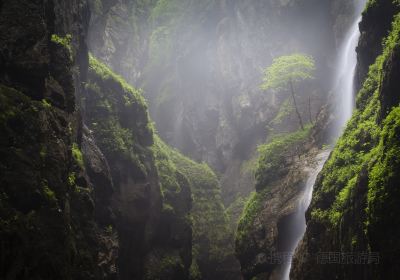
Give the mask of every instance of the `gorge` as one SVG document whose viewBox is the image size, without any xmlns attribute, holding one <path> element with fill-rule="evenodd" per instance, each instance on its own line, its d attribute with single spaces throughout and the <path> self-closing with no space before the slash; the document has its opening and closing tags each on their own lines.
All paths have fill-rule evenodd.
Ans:
<svg viewBox="0 0 400 280">
<path fill-rule="evenodd" d="M 400 121 L 400 0 L 76 0 L 1 0 L 0 10 L 0 279 L 220 280 L 383 279 L 397 279 L 400 261 L 399 227 Z"/>
<path fill-rule="evenodd" d="M 365 1 L 362 0 L 355 3 L 355 19 L 346 35 L 341 47 L 339 48 L 338 63 L 335 86 L 333 90 L 334 96 L 333 106 L 338 108 L 334 109 L 337 116 L 332 133 L 336 138 L 341 134 L 344 126 L 351 116 L 354 106 L 354 101 L 355 97 L 354 90 L 355 72 L 357 64 L 357 60 L 356 47 L 360 36 L 358 26 L 361 20 L 360 14 L 365 5 Z M 290 241 L 291 245 L 289 250 L 290 260 L 285 263 L 283 267 L 283 280 L 289 280 L 292 258 L 294 253 L 306 230 L 305 214 L 311 202 L 313 189 L 317 177 L 332 150 L 328 149 L 316 156 L 317 165 L 309 174 L 306 183 L 304 193 L 299 201 L 298 209 L 291 226 L 291 230 L 293 237 Z"/>
</svg>

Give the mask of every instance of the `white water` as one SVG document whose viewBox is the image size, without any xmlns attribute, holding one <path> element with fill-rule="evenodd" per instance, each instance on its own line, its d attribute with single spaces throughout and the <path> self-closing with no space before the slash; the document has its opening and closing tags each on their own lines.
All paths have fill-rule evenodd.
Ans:
<svg viewBox="0 0 400 280">
<path fill-rule="evenodd" d="M 350 118 L 352 114 L 354 106 L 354 80 L 357 61 L 356 47 L 360 36 L 359 28 L 358 26 L 361 20 L 360 14 L 365 4 L 366 0 L 358 0 L 356 4 L 355 14 L 356 18 L 348 32 L 339 51 L 336 81 L 334 89 L 336 108 L 335 112 L 336 118 L 335 131 L 331 132 L 335 138 L 340 135 L 346 123 Z M 306 225 L 305 214 L 310 204 L 312 197 L 313 188 L 317 177 L 329 155 L 330 151 L 325 151 L 318 155 L 316 159 L 318 163 L 315 169 L 310 171 L 304 192 L 293 221 L 291 226 L 296 238 L 290 250 L 290 261 L 284 264 L 282 268 L 282 280 L 289 280 L 290 273 L 293 255 L 306 230 Z"/>
<path fill-rule="evenodd" d="M 305 214 L 311 202 L 313 189 L 316 179 L 330 153 L 330 150 L 326 150 L 317 155 L 316 159 L 317 165 L 315 168 L 310 170 L 309 176 L 307 180 L 304 192 L 301 200 L 299 201 L 298 210 L 296 213 L 294 218 L 293 229 L 296 233 L 297 238 L 290 249 L 291 258 L 294 253 L 296 249 L 306 230 L 306 225 Z M 283 280 L 289 280 L 289 276 L 291 267 L 291 259 L 290 262 L 285 263 L 283 269 Z"/>
<path fill-rule="evenodd" d="M 361 12 L 365 4 L 366 0 L 358 0 L 356 8 L 355 8 L 357 16 L 347 34 L 339 50 L 339 57 L 337 67 L 337 73 L 335 79 L 335 85 L 334 89 L 336 108 L 335 112 L 336 118 L 335 131 L 331 132 L 336 139 L 341 133 L 346 123 L 351 117 L 354 107 L 355 94 L 354 93 L 355 89 L 354 82 L 357 59 L 356 49 L 360 35 L 359 28 L 359 24 L 361 20 Z"/>
</svg>

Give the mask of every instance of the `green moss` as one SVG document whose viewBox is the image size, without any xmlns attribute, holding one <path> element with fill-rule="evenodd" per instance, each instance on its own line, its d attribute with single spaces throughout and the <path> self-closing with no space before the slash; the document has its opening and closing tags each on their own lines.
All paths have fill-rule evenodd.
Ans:
<svg viewBox="0 0 400 280">
<path fill-rule="evenodd" d="M 43 145 L 41 148 L 40 152 L 40 156 L 43 160 L 46 156 L 47 154 L 47 147 Z"/>
<path fill-rule="evenodd" d="M 255 153 L 250 157 L 250 159 L 243 161 L 241 165 L 241 169 L 240 170 L 241 174 L 250 174 L 253 176 L 254 176 L 258 166 L 258 159 L 259 161 L 258 155 L 259 154 Z"/>
<path fill-rule="evenodd" d="M 120 76 L 116 74 L 110 69 L 91 55 L 89 57 L 89 78 L 86 87 L 88 93 L 86 97 L 89 126 L 93 131 L 98 144 L 102 150 L 110 159 L 114 159 L 118 158 L 132 162 L 140 173 L 147 174 L 149 168 L 146 163 L 147 159 L 151 158 L 151 152 L 149 148 L 153 141 L 153 134 L 154 130 L 149 120 L 146 102 L 140 91 L 131 86 Z"/>
<path fill-rule="evenodd" d="M 287 158 L 299 154 L 302 145 L 309 137 L 312 126 L 308 125 L 305 130 L 300 130 L 290 133 L 275 135 L 269 142 L 258 147 L 259 156 L 258 161 L 257 168 L 255 173 L 256 177 L 256 187 L 257 191 L 252 193 L 248 197 L 241 215 L 239 219 L 236 235 L 236 251 L 245 252 L 250 245 L 246 239 L 249 235 L 249 231 L 253 229 L 255 220 L 262 210 L 266 197 L 270 190 L 267 186 L 276 179 L 281 177 L 284 174 Z"/>
<path fill-rule="evenodd" d="M 385 225 L 384 221 L 391 220 L 395 219 L 399 213 L 397 205 L 400 196 L 400 192 L 397 187 L 400 180 L 400 146 L 399 142 L 400 136 L 400 107 L 394 107 L 384 121 L 382 131 L 381 131 L 379 144 L 374 151 L 375 155 L 374 160 L 370 165 L 368 192 L 368 206 L 366 210 L 368 217 L 366 224 L 368 229 L 372 232 L 379 231 L 380 227 Z"/>
<path fill-rule="evenodd" d="M 68 180 L 68 185 L 71 187 L 75 187 L 76 183 L 76 174 L 73 172 L 72 172 L 68 175 L 67 182 Z"/>
<path fill-rule="evenodd" d="M 269 142 L 258 147 L 258 151 L 260 155 L 257 168 L 256 175 L 256 188 L 259 189 L 265 188 L 269 183 L 280 176 L 279 170 L 284 170 L 283 166 L 284 166 L 287 157 L 287 153 L 308 138 L 312 126 L 308 125 L 304 130 L 300 130 L 292 133 L 276 135 Z"/>
<path fill-rule="evenodd" d="M 51 39 L 52 42 L 62 46 L 67 50 L 70 55 L 72 55 L 73 51 L 72 50 L 72 44 L 71 46 L 72 40 L 72 35 L 70 34 L 65 35 L 67 36 L 62 37 L 56 34 L 52 34 Z"/>
<path fill-rule="evenodd" d="M 246 244 L 246 238 L 249 234 L 249 231 L 253 228 L 255 219 L 262 209 L 266 196 L 270 189 L 265 189 L 259 192 L 252 192 L 249 196 L 245 204 L 244 209 L 240 217 L 236 234 L 236 250 L 239 250 L 241 252 L 246 252 L 246 247 L 250 244 Z"/>
<path fill-rule="evenodd" d="M 246 199 L 241 196 L 238 196 L 235 200 L 235 201 L 231 203 L 227 209 L 226 208 L 225 212 L 228 218 L 229 217 L 232 227 L 231 231 L 236 232 L 239 221 L 239 218 L 237 217 L 238 213 L 242 213 L 246 204 Z"/>
<path fill-rule="evenodd" d="M 166 145 L 157 135 L 155 138 L 155 142 L 153 146 L 153 152 L 155 156 L 156 161 L 156 165 L 159 175 L 161 186 L 161 190 L 164 197 L 172 194 L 170 193 L 180 193 L 181 189 L 176 173 L 178 172 L 176 167 L 173 161 L 171 160 L 169 155 L 171 151 L 170 150 L 171 148 Z"/>
<path fill-rule="evenodd" d="M 228 218 L 225 213 L 225 209 L 222 203 L 221 192 L 217 177 L 207 164 L 203 163 L 198 163 L 182 155 L 176 150 L 171 148 L 165 144 L 157 137 L 155 137 L 155 143 L 153 148 L 156 160 L 156 165 L 159 171 L 162 192 L 166 199 L 171 198 L 182 190 L 176 175 L 178 171 L 185 178 L 186 178 L 191 189 L 193 202 L 191 214 L 191 218 L 193 225 L 193 262 L 197 262 L 211 266 L 221 263 L 228 255 L 233 254 L 233 237 L 230 233 Z M 193 267 L 191 268 L 193 275 L 198 275 L 197 270 Z"/>
<path fill-rule="evenodd" d="M 42 99 L 42 103 L 44 107 L 49 108 L 51 108 L 51 104 L 45 99 Z"/>
<path fill-rule="evenodd" d="M 190 275 L 190 279 L 193 280 L 201 280 L 202 278 L 200 270 L 198 264 L 196 260 L 193 260 L 191 265 L 190 268 L 190 272 L 189 270 Z"/>
<path fill-rule="evenodd" d="M 80 149 L 76 143 L 73 143 L 71 151 L 72 151 L 72 155 L 76 163 L 82 168 L 84 167 L 84 164 L 83 157 L 82 153 Z"/>
<path fill-rule="evenodd" d="M 381 94 L 393 94 L 388 92 L 382 93 L 381 84 L 385 76 L 384 72 L 393 52 L 398 50 L 400 42 L 400 14 L 394 18 L 392 31 L 383 43 L 384 48 L 383 52 L 370 67 L 368 75 L 357 97 L 356 109 L 343 134 L 337 143 L 329 159 L 320 174 L 321 181 L 315 187 L 313 201 L 311 207 L 311 217 L 313 221 L 323 224 L 331 232 L 336 232 L 344 222 L 344 215 L 354 210 L 354 198 L 358 199 L 363 186 L 367 183 L 368 191 L 365 200 L 367 205 L 365 212 L 365 219 L 359 222 L 364 225 L 362 233 L 367 236 L 351 235 L 348 239 L 348 246 L 353 249 L 358 243 L 359 238 L 368 239 L 368 249 L 373 248 L 382 252 L 400 248 L 399 242 L 391 240 L 386 242 L 388 236 L 398 236 L 399 230 L 392 224 L 400 214 L 397 205 L 400 198 L 400 192 L 397 187 L 399 181 L 400 159 L 400 108 L 396 106 L 385 112 L 381 112 Z M 376 2 L 370 0 L 367 8 L 371 8 Z M 358 230 L 356 225 L 352 225 L 348 231 Z M 382 228 L 386 229 L 382 236 Z"/>
<path fill-rule="evenodd" d="M 161 260 L 156 260 L 146 272 L 144 279 L 146 280 L 167 279 L 172 279 L 171 276 L 174 275 L 180 275 L 184 269 L 184 265 L 179 255 L 170 254 L 166 254 L 161 256 L 156 256 Z"/>
<path fill-rule="evenodd" d="M 85 278 L 90 273 L 96 273 L 97 265 L 83 256 L 89 252 L 95 257 L 96 248 L 92 249 L 96 239 L 93 227 L 87 225 L 94 223 L 91 213 L 86 207 L 88 203 L 74 197 L 73 189 L 69 188 L 68 175 L 71 170 L 70 159 L 67 148 L 70 144 L 70 137 L 67 125 L 71 116 L 40 101 L 34 100 L 19 91 L 0 85 L 0 133 L 1 137 L 0 154 L 2 161 L 0 165 L 0 183 L 2 187 L 0 193 L 0 238 L 5 245 L 1 251 L 3 257 L 10 260 L 9 265 L 13 267 L 15 251 L 21 252 L 18 262 L 24 265 L 15 267 L 12 278 L 26 278 L 27 272 L 30 278 L 44 278 L 57 279 L 61 275 L 73 279 Z M 33 259 L 42 260 L 37 262 Z"/>
<path fill-rule="evenodd" d="M 46 183 L 43 187 L 43 193 L 47 200 L 52 202 L 56 202 L 57 201 L 56 196 L 53 190 L 52 191 Z"/>
<path fill-rule="evenodd" d="M 96 73 L 96 75 L 100 78 L 105 82 L 110 80 L 117 84 L 121 86 L 124 94 L 122 96 L 125 102 L 125 106 L 129 106 L 133 104 L 138 104 L 144 108 L 148 108 L 146 102 L 140 90 L 136 89 L 130 85 L 119 75 L 115 73 L 108 67 L 103 63 L 98 60 L 91 54 L 89 54 L 89 70 Z M 93 86 L 98 90 L 100 89 L 97 84 Z"/>
<path fill-rule="evenodd" d="M 334 197 L 331 206 L 326 209 L 314 209 L 312 215 L 328 224 L 335 225 L 339 223 L 344 212 L 348 207 L 347 205 L 352 197 L 351 194 L 358 180 L 358 176 L 363 169 L 368 169 L 368 163 L 373 162 L 382 147 L 383 132 L 381 127 L 378 122 L 380 110 L 380 103 L 379 99 L 380 91 L 380 83 L 383 73 L 383 66 L 395 47 L 399 45 L 400 17 L 396 16 L 393 25 L 393 30 L 384 42 L 384 50 L 382 55 L 377 58 L 375 63 L 370 66 L 368 75 L 357 97 L 357 108 L 347 126 L 342 137 L 339 140 L 330 158 L 325 165 L 321 174 L 323 175 L 322 188 L 313 194 L 317 199 L 321 199 L 325 197 Z M 389 174 L 379 174 L 384 168 L 374 167 L 371 172 L 371 181 L 375 183 L 375 178 L 383 178 Z M 369 201 L 373 201 L 375 191 L 369 191 Z M 371 182 L 371 186 L 376 186 Z M 369 225 L 369 220 L 365 222 Z"/>
</svg>

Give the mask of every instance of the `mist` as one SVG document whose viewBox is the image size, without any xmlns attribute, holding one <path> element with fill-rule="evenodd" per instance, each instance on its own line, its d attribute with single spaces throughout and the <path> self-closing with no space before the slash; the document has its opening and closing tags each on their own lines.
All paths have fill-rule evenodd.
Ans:
<svg viewBox="0 0 400 280">
<path fill-rule="evenodd" d="M 399 274 L 400 195 L 397 187 L 399 180 L 400 74 L 400 2 L 380 0 L 86 0 L 61 1 L 55 0 L 20 1 L 3 0 L 0 6 L 0 279 L 185 280 L 242 280 L 397 279 Z"/>
</svg>

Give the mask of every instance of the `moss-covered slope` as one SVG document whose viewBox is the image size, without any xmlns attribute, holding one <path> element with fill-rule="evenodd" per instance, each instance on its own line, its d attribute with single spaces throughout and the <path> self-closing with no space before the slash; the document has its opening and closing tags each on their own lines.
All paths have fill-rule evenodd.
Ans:
<svg viewBox="0 0 400 280">
<path fill-rule="evenodd" d="M 177 211 L 168 201 L 171 194 L 182 192 L 177 182 L 182 181 L 186 183 L 191 188 L 193 205 L 190 217 L 193 235 L 192 240 L 193 251 L 192 255 L 193 257 L 190 272 L 190 279 L 235 279 L 237 275 L 238 270 L 232 272 L 232 266 L 228 265 L 233 261 L 233 236 L 229 233 L 228 220 L 224 212 L 224 207 L 222 203 L 220 187 L 216 176 L 210 168 L 204 163 L 197 163 L 182 155 L 176 150 L 171 148 L 165 144 L 158 138 L 156 138 L 156 158 L 160 159 L 160 155 L 163 155 L 164 161 L 157 160 L 157 166 L 159 166 L 161 180 L 163 187 L 162 192 L 168 204 L 164 204 L 164 211 Z M 170 176 L 175 173 L 175 177 Z"/>
<path fill-rule="evenodd" d="M 83 39 L 87 28 L 83 19 L 88 11 L 84 1 L 70 1 L 64 4 L 57 1 L 2 1 L 0 8 L 0 115 L 0 263 L 0 279 L 103 279 L 110 275 L 106 267 L 100 266 L 97 257 L 102 251 L 102 242 L 103 232 L 97 225 L 94 215 L 93 191 L 86 177 L 80 147 L 81 142 L 79 115 L 74 97 L 81 93 L 81 81 L 85 78 L 87 58 L 86 47 Z"/>
<path fill-rule="evenodd" d="M 368 32 L 375 34 L 390 34 L 384 39 L 382 54 L 376 57 L 374 64 L 370 66 L 368 74 L 357 97 L 357 107 L 342 136 L 339 140 L 329 160 L 323 169 L 316 185 L 311 206 L 307 214 L 308 225 L 306 234 L 297 254 L 292 273 L 293 279 L 398 279 L 398 269 L 400 244 L 397 239 L 400 233 L 399 222 L 399 193 L 398 186 L 400 170 L 399 159 L 399 133 L 400 129 L 399 100 L 400 84 L 398 78 L 400 74 L 400 15 L 393 16 L 391 30 L 375 30 L 385 26 L 377 26 L 368 14 L 380 12 L 389 16 L 399 12 L 399 3 L 392 0 L 390 14 L 384 10 L 388 1 L 370 1 L 364 13 L 365 17 L 362 24 L 365 34 L 361 40 L 368 38 Z M 318 257 L 318 252 L 341 252 L 345 254 L 354 254 L 354 259 L 320 265 Z M 362 265 L 356 263 L 363 254 L 368 259 L 361 259 Z M 361 56 L 361 66 L 368 62 Z"/>
<path fill-rule="evenodd" d="M 109 164 L 115 190 L 112 194 L 112 208 L 116 215 L 115 228 L 119 238 L 119 272 L 121 279 L 188 279 L 191 262 L 192 235 L 190 219 L 191 201 L 191 190 L 186 178 L 173 166 L 167 152 L 169 148 L 158 139 L 154 142 L 155 135 L 148 115 L 146 103 L 140 91 L 131 86 L 124 80 L 95 58 L 90 55 L 88 79 L 86 86 L 87 91 L 83 101 L 86 106 L 85 119 L 87 125 Z"/>
<path fill-rule="evenodd" d="M 306 130 L 301 130 L 285 134 L 277 135 L 259 147 L 259 155 L 256 173 L 256 191 L 249 196 L 239 220 L 236 236 L 236 254 L 241 264 L 241 268 L 244 279 L 277 279 L 281 277 L 281 265 L 278 254 L 285 254 L 291 247 L 292 238 L 291 226 L 298 211 L 299 202 L 302 196 L 310 170 L 315 168 L 320 159 L 326 156 L 327 151 L 321 153 L 313 139 L 315 127 L 307 126 Z"/>
<path fill-rule="evenodd" d="M 233 257 L 232 237 L 228 232 L 228 222 L 225 216 L 217 178 L 211 169 L 205 164 L 199 164 L 185 157 L 167 145 L 155 134 L 148 116 L 147 106 L 140 92 L 129 85 L 119 76 L 113 73 L 107 66 L 90 56 L 88 79 L 86 86 L 87 92 L 83 101 L 86 105 L 85 120 L 98 145 L 103 152 L 109 164 L 115 189 L 113 196 L 113 207 L 116 214 L 116 227 L 120 240 L 119 266 L 122 279 L 128 278 L 165 279 L 223 279 L 218 270 Z"/>
</svg>

